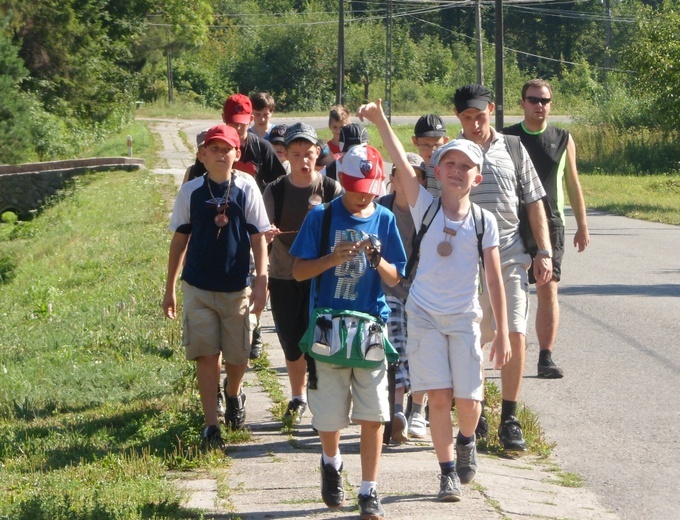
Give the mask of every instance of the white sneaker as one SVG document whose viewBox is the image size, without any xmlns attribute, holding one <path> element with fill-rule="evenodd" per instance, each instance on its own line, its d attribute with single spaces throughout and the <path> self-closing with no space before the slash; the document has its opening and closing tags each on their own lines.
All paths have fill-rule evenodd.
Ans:
<svg viewBox="0 0 680 520">
<path fill-rule="evenodd" d="M 396 443 L 404 443 L 408 441 L 408 437 L 406 432 L 407 428 L 407 421 L 405 416 L 402 412 L 398 412 L 393 415 L 392 422 L 391 440 Z"/>
<path fill-rule="evenodd" d="M 420 439 L 425 438 L 427 433 L 426 430 L 426 420 L 420 413 L 415 412 L 410 415 L 409 421 L 409 425 L 408 434 L 412 437 Z"/>
</svg>

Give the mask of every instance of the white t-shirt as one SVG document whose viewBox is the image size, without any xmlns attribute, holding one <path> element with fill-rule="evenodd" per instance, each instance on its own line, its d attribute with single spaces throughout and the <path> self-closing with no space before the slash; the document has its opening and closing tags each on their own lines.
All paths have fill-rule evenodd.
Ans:
<svg viewBox="0 0 680 520">
<path fill-rule="evenodd" d="M 409 297 L 418 305 L 434 315 L 443 315 L 456 314 L 475 311 L 481 319 L 481 310 L 478 302 L 479 256 L 474 219 L 471 211 L 461 223 L 447 220 L 447 227 L 458 230 L 456 236 L 444 234 L 445 216 L 441 207 L 423 238 L 420 247 L 420 258 L 415 278 L 410 290 Z M 496 219 L 489 211 L 481 209 L 484 222 L 484 235 L 482 241 L 482 249 L 500 245 Z M 416 230 L 420 229 L 424 215 L 434 198 L 425 188 L 421 187 L 415 207 L 410 208 Z M 453 250 L 449 256 L 440 256 L 437 251 L 437 245 L 443 241 L 449 241 Z M 480 229 L 482 222 L 477 222 Z"/>
</svg>

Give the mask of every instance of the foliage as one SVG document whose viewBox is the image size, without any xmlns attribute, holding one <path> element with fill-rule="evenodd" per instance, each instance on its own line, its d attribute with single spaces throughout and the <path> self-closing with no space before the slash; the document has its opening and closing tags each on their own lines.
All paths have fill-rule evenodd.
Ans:
<svg viewBox="0 0 680 520">
<path fill-rule="evenodd" d="M 653 102 L 648 105 L 653 118 L 667 130 L 676 129 L 680 124 L 680 45 L 680 12 L 675 1 L 665 0 L 659 7 L 640 7 L 635 34 L 631 42 L 621 53 L 627 66 L 636 71 L 636 81 L 632 85 L 632 90 L 644 99 L 649 97 Z"/>
</svg>

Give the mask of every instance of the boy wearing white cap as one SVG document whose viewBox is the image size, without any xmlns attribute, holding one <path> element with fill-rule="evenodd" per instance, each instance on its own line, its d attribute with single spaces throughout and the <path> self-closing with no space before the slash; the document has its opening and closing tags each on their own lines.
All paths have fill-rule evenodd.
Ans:
<svg viewBox="0 0 680 520">
<path fill-rule="evenodd" d="M 296 257 L 292 274 L 297 281 L 312 279 L 312 307 L 356 311 L 372 316 L 382 329 L 390 313 L 381 284 L 393 286 L 400 281 L 406 262 L 406 257 L 394 215 L 384 207 L 374 203 L 375 197 L 381 193 L 384 177 L 383 161 L 377 149 L 367 145 L 360 145 L 352 148 L 345 156 L 339 168 L 339 180 L 346 193 L 324 206 L 319 204 L 309 212 L 289 252 Z M 340 431 L 350 424 L 350 406 L 352 411 L 351 421 L 361 425 L 361 451 L 362 479 L 358 497 L 361 519 L 384 519 L 384 513 L 377 491 L 377 480 L 383 433 L 383 423 L 390 419 L 386 359 L 371 368 L 348 366 L 321 361 L 316 357 L 316 388 L 308 388 L 309 407 L 313 415 L 312 425 L 318 430 L 323 450 L 321 463 L 322 497 L 328 508 L 341 507 L 345 500 L 342 482 L 342 461 L 339 449 Z M 322 251 L 322 236 L 329 236 L 327 247 Z"/>
<path fill-rule="evenodd" d="M 441 185 L 442 199 L 435 199 L 418 181 L 401 144 L 389 125 L 379 101 L 359 108 L 357 115 L 375 124 L 397 168 L 397 173 L 407 198 L 416 229 L 420 229 L 425 215 L 434 202 L 437 212 L 421 241 L 419 265 L 406 304 L 409 328 L 406 351 L 409 364 L 412 390 L 428 392 L 430 412 L 430 430 L 441 473 L 438 500 L 455 502 L 461 499 L 460 483 L 468 483 L 474 478 L 476 471 L 475 429 L 481 410 L 483 395 L 483 364 L 479 323 L 482 315 L 478 297 L 480 255 L 485 266 L 486 284 L 499 330 L 489 352 L 496 370 L 511 358 L 498 249 L 498 227 L 490 212 L 472 206 L 469 190 L 481 182 L 482 149 L 470 141 L 454 140 L 436 150 L 431 161 L 436 179 Z M 454 446 L 450 409 L 453 396 L 456 401 L 459 429 L 455 445 L 456 460 L 454 464 Z"/>
</svg>

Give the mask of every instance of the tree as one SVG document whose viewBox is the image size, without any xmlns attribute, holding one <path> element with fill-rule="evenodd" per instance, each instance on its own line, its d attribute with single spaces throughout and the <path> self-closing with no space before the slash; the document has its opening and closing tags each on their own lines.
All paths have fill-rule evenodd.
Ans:
<svg viewBox="0 0 680 520">
<path fill-rule="evenodd" d="M 675 130 L 680 126 L 680 12 L 675 2 L 667 0 L 658 7 L 644 7 L 640 8 L 634 39 L 622 52 L 623 61 L 629 69 L 635 70 L 636 80 L 632 86 L 633 91 L 643 98 L 653 98 L 652 109 L 658 123 L 670 131 Z"/>
</svg>

